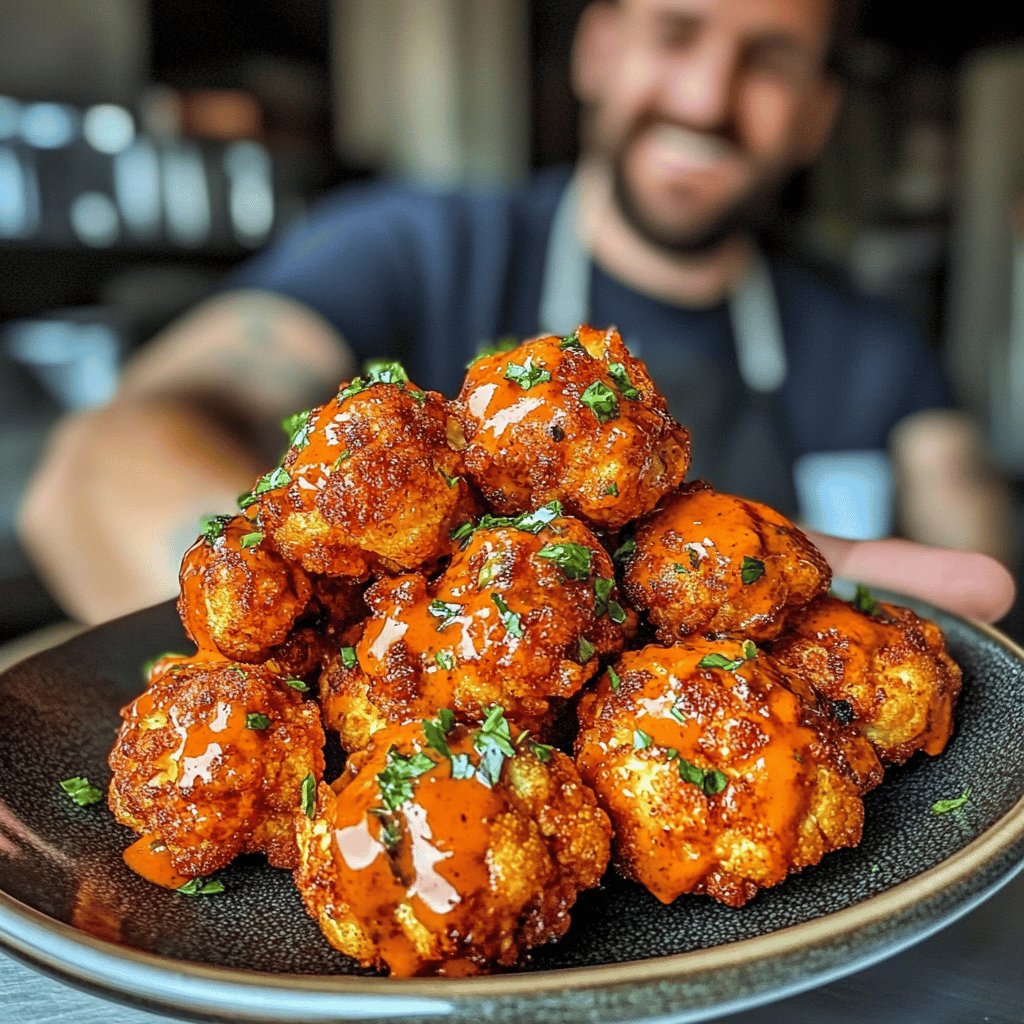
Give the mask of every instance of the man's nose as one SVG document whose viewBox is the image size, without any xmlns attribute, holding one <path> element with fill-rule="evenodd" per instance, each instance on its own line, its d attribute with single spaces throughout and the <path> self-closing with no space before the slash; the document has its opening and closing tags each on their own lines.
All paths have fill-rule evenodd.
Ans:
<svg viewBox="0 0 1024 1024">
<path fill-rule="evenodd" d="M 663 102 L 667 112 L 693 128 L 719 129 L 730 120 L 740 58 L 738 47 L 725 40 L 706 39 L 699 45 L 676 57 L 665 78 Z"/>
</svg>

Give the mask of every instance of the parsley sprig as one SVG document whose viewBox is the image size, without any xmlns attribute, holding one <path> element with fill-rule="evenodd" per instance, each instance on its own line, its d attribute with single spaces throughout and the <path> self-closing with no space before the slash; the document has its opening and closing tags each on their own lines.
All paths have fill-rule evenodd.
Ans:
<svg viewBox="0 0 1024 1024">
<path fill-rule="evenodd" d="M 436 628 L 440 632 L 455 621 L 463 610 L 463 606 L 457 603 L 443 601 L 439 599 L 435 599 L 430 602 L 427 610 L 430 615 L 440 620 Z"/>
<path fill-rule="evenodd" d="M 748 556 L 744 556 L 741 565 L 741 578 L 743 585 L 748 585 L 754 583 L 764 575 L 765 569 L 765 563 L 761 560 Z"/>
<path fill-rule="evenodd" d="M 212 547 L 223 535 L 226 527 L 233 516 L 227 515 L 205 515 L 200 522 L 200 535 L 203 540 Z"/>
<path fill-rule="evenodd" d="M 585 580 L 590 574 L 592 565 L 593 551 L 587 546 L 570 542 L 563 543 L 550 543 L 545 545 L 536 553 L 536 557 L 549 561 L 556 565 L 569 580 Z"/>
<path fill-rule="evenodd" d="M 288 439 L 289 446 L 301 451 L 308 446 L 309 438 L 313 428 L 310 419 L 311 408 L 288 415 L 281 422 L 281 427 Z"/>
<path fill-rule="evenodd" d="M 581 403 L 591 409 L 599 422 L 604 423 L 616 418 L 619 414 L 619 405 L 615 394 L 607 385 L 600 381 L 595 381 L 586 388 L 580 396 Z"/>
<path fill-rule="evenodd" d="M 528 356 L 522 365 L 510 362 L 506 366 L 505 379 L 517 384 L 526 391 L 537 385 L 551 381 L 551 373 L 534 363 L 532 356 Z"/>
<path fill-rule="evenodd" d="M 468 520 L 450 533 L 450 537 L 465 546 L 476 531 L 496 528 L 509 527 L 536 535 L 563 514 L 562 505 L 558 500 L 553 500 L 532 511 L 509 517 L 484 514 L 475 524 Z"/>
<path fill-rule="evenodd" d="M 599 617 L 606 613 L 613 623 L 618 624 L 624 623 L 626 619 L 626 613 L 619 603 L 609 597 L 615 583 L 614 579 L 601 577 L 596 577 L 593 585 L 595 601 L 594 608 L 595 615 Z"/>
<path fill-rule="evenodd" d="M 72 777 L 59 782 L 61 788 L 78 806 L 87 806 L 99 802 L 103 797 L 102 791 L 91 784 L 86 777 Z"/>
<path fill-rule="evenodd" d="M 697 667 L 720 669 L 727 671 L 734 671 L 740 667 L 747 661 L 754 660 L 757 656 L 757 648 L 752 640 L 744 640 L 741 649 L 741 657 L 733 659 L 722 653 L 714 652 L 704 656 L 697 662 Z"/>
<path fill-rule="evenodd" d="M 641 397 L 639 391 L 632 383 L 624 364 L 616 362 L 608 363 L 608 372 L 618 388 L 623 397 L 629 400 L 636 401 Z"/>
<path fill-rule="evenodd" d="M 497 609 L 502 623 L 508 635 L 518 639 L 523 637 L 523 633 L 520 614 L 512 611 L 502 598 L 500 594 L 492 592 L 491 598 Z"/>
</svg>

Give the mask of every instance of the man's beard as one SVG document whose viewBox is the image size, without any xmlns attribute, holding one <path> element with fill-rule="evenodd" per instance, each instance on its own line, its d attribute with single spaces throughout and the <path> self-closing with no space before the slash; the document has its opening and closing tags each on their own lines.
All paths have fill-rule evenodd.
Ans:
<svg viewBox="0 0 1024 1024">
<path fill-rule="evenodd" d="M 776 201 L 784 182 L 774 179 L 762 181 L 753 189 L 740 197 L 707 224 L 681 226 L 669 224 L 649 213 L 637 199 L 629 184 L 625 170 L 626 147 L 622 148 L 613 161 L 613 193 L 615 202 L 627 223 L 644 241 L 672 255 L 681 256 L 701 256 L 713 251 L 728 239 L 738 234 L 755 235 L 765 232 L 776 218 Z"/>
</svg>

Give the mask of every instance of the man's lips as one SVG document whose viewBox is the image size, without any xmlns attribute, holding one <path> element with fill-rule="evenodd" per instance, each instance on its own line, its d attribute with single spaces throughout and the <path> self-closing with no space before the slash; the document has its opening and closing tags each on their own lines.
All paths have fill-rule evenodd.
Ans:
<svg viewBox="0 0 1024 1024">
<path fill-rule="evenodd" d="M 656 122 L 643 129 L 636 138 L 636 144 L 667 171 L 674 173 L 699 173 L 717 170 L 736 156 L 736 148 L 721 136 L 691 129 L 670 122 Z"/>
</svg>

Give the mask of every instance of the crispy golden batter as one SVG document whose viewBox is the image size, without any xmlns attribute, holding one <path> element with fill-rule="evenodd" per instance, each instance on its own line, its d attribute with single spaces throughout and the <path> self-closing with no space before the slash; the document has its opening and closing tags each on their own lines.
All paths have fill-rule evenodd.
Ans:
<svg viewBox="0 0 1024 1024">
<path fill-rule="evenodd" d="M 450 531 L 480 508 L 465 478 L 461 457 L 448 443 L 449 417 L 445 400 L 436 392 L 422 392 L 409 383 L 396 363 L 389 371 L 376 373 L 377 384 L 355 378 L 335 398 L 312 411 L 296 433 L 282 466 L 260 479 L 253 491 L 261 526 L 286 558 L 300 563 L 309 572 L 363 579 L 377 571 L 396 572 L 431 567 L 451 550 Z"/>
<path fill-rule="evenodd" d="M 312 582 L 300 566 L 290 563 L 272 549 L 257 525 L 244 515 L 215 519 L 185 555 L 181 564 L 178 612 L 187 634 L 199 648 L 216 650 L 231 660 L 250 662 L 264 661 L 286 639 L 296 620 L 307 609 L 313 591 Z"/>
<path fill-rule="evenodd" d="M 570 341 L 548 336 L 526 342 L 513 350 L 481 358 L 472 364 L 454 407 L 462 423 L 466 444 L 463 454 L 468 472 L 495 511 L 509 515 L 555 499 L 562 501 L 567 511 L 598 529 L 617 529 L 651 508 L 682 481 L 689 463 L 689 433 L 668 416 L 665 401 L 641 362 L 630 355 L 616 330 L 600 331 L 582 325 Z"/>
<path fill-rule="evenodd" d="M 228 864 L 241 852 L 264 852 L 274 867 L 296 866 L 295 817 L 299 810 L 302 780 L 311 773 L 318 780 L 324 771 L 323 734 L 317 705 L 286 684 L 284 678 L 264 666 L 240 665 L 208 656 L 165 664 L 150 687 L 122 711 L 123 723 L 108 761 L 113 773 L 108 800 L 117 821 L 165 843 L 175 869 L 190 878 L 207 874 Z"/>
<path fill-rule="evenodd" d="M 555 508 L 548 506 L 512 524 L 476 528 L 443 574 L 434 583 L 417 574 L 376 582 L 365 595 L 372 612 L 355 647 L 344 648 L 328 662 L 320 687 L 326 725 L 339 731 L 344 749 L 355 750 L 365 746 L 371 734 L 388 722 L 403 722 L 432 715 L 441 707 L 452 707 L 461 719 L 478 721 L 491 704 L 501 704 L 512 721 L 525 728 L 542 731 L 552 700 L 570 697 L 598 670 L 598 657 L 619 652 L 635 627 L 636 616 L 619 605 L 611 559 L 591 532 L 578 520 L 558 516 Z"/>
<path fill-rule="evenodd" d="M 321 785 L 315 817 L 300 824 L 301 862 L 294 878 L 307 908 L 333 946 L 363 963 L 389 969 L 392 976 L 474 974 L 492 965 L 515 965 L 531 947 L 554 940 L 565 932 L 577 893 L 598 884 L 609 858 L 610 827 L 592 792 L 582 784 L 569 757 L 532 742 L 507 725 L 497 708 L 484 728 L 471 730 L 442 718 L 429 737 L 420 722 L 379 732 L 366 750 L 354 755 L 334 789 Z"/>
<path fill-rule="evenodd" d="M 742 906 L 760 889 L 780 883 L 789 873 L 819 862 L 825 853 L 860 841 L 864 806 L 834 743 L 829 724 L 787 688 L 783 671 L 749 641 L 693 639 L 668 648 L 651 646 L 624 654 L 613 669 L 618 679 L 605 672 L 595 691 L 584 696 L 578 709 L 581 727 L 576 746 L 579 771 L 612 819 L 616 837 L 616 866 L 667 904 L 683 893 L 706 893 L 731 906 Z"/>
<path fill-rule="evenodd" d="M 766 640 L 779 635 L 789 615 L 827 590 L 832 576 L 824 558 L 803 533 L 781 514 L 760 503 L 716 492 L 700 480 L 681 489 L 635 527 L 635 551 L 625 567 L 624 589 L 636 607 L 647 612 L 660 640 L 667 643 L 690 634 L 722 633 Z"/>
<path fill-rule="evenodd" d="M 934 755 L 942 752 L 953 730 L 953 713 L 961 685 L 961 671 L 946 651 L 943 634 L 938 626 L 904 607 L 878 602 L 862 591 L 863 612 L 834 597 L 823 597 L 791 621 L 789 630 L 773 645 L 772 656 L 795 672 L 825 700 L 835 706 L 838 719 L 868 739 L 884 762 L 900 764 L 918 750 Z"/>
</svg>

